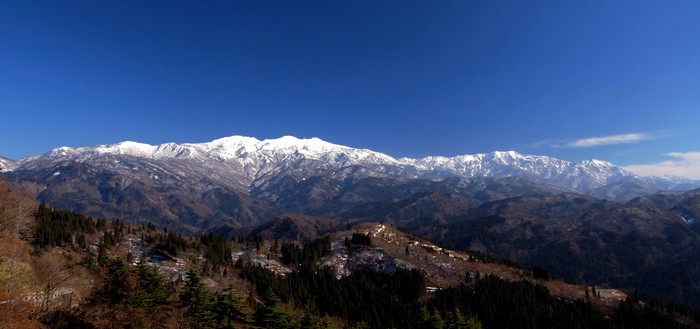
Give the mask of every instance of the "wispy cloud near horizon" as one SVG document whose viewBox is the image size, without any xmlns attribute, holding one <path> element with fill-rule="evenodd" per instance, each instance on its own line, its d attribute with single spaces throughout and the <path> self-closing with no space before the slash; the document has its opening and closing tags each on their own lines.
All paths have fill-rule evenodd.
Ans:
<svg viewBox="0 0 700 329">
<path fill-rule="evenodd" d="M 590 137 L 574 140 L 545 140 L 534 143 L 530 146 L 537 147 L 566 148 L 587 148 L 601 146 L 621 144 L 627 144 L 639 142 L 646 140 L 658 138 L 660 136 L 656 136 L 646 133 L 631 133 L 627 134 L 620 134 L 594 137 Z"/>
<path fill-rule="evenodd" d="M 580 148 L 602 146 L 606 145 L 623 144 L 634 143 L 649 139 L 651 139 L 650 135 L 643 133 L 631 133 L 629 134 L 622 134 L 605 136 L 597 137 L 592 137 L 580 139 L 567 143 L 562 146 L 572 148 Z"/>
<path fill-rule="evenodd" d="M 697 180 L 700 180 L 700 151 L 694 151 L 690 152 L 677 152 L 667 153 L 666 155 L 675 159 L 658 163 L 648 164 L 630 165 L 623 168 L 627 170 L 639 175 L 646 176 L 672 176 Z"/>
</svg>

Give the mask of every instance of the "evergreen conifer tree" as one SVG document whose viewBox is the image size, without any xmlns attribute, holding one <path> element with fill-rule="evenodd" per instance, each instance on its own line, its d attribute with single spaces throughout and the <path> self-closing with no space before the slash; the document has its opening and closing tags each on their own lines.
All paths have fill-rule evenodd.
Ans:
<svg viewBox="0 0 700 329">
<path fill-rule="evenodd" d="M 218 325 L 222 328 L 233 328 L 236 323 L 247 323 L 247 315 L 244 311 L 243 301 L 239 294 L 232 288 L 228 288 L 224 293 L 219 295 L 214 308 L 215 318 Z"/>
<path fill-rule="evenodd" d="M 281 306 L 281 300 L 274 293 L 271 289 L 267 289 L 263 298 L 263 302 L 256 312 L 255 317 L 256 322 L 261 328 L 278 329 L 283 329 L 287 328 L 291 329 L 296 327 L 291 317 Z"/>
<path fill-rule="evenodd" d="M 469 329 L 482 329 L 482 326 L 480 321 L 475 317 L 470 317 L 470 318 L 466 320 L 466 326 L 462 328 Z"/>
<path fill-rule="evenodd" d="M 453 312 L 449 312 L 447 316 L 447 320 L 445 324 L 446 329 L 459 329 L 466 328 L 467 326 L 467 322 L 466 320 L 459 310 L 460 309 L 457 309 Z"/>
<path fill-rule="evenodd" d="M 156 268 L 147 266 L 145 259 L 141 258 L 138 263 L 136 268 L 139 278 L 139 282 L 141 289 L 137 291 L 134 297 L 134 305 L 143 308 L 148 311 L 151 311 L 159 306 L 163 306 L 168 304 L 171 293 L 167 280 L 158 273 Z"/>
<path fill-rule="evenodd" d="M 210 328 L 213 322 L 212 303 L 212 299 L 211 295 L 198 272 L 194 269 L 190 269 L 187 273 L 187 278 L 183 289 L 180 295 L 180 301 L 183 306 L 187 307 L 186 313 L 189 319 L 190 324 L 192 328 Z"/>
<path fill-rule="evenodd" d="M 127 298 L 130 289 L 127 277 L 127 271 L 124 262 L 118 258 L 109 259 L 105 262 L 106 272 L 107 276 L 106 276 L 103 288 L 103 294 L 108 298 L 110 306 L 120 303 Z"/>
<path fill-rule="evenodd" d="M 424 309 L 422 311 L 422 319 L 419 328 L 424 329 L 445 329 L 445 322 L 437 311 L 431 314 L 428 310 Z"/>
<path fill-rule="evenodd" d="M 303 329 L 321 329 L 320 319 L 314 314 L 311 312 L 306 312 L 306 313 L 302 319 L 300 328 Z"/>
</svg>

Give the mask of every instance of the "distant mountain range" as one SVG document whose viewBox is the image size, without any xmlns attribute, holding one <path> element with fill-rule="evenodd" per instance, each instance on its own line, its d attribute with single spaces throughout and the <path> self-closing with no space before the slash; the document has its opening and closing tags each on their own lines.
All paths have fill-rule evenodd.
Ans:
<svg viewBox="0 0 700 329">
<path fill-rule="evenodd" d="M 605 186 L 634 178 L 648 184 L 670 189 L 681 183 L 666 179 L 652 178 L 641 178 L 608 162 L 597 160 L 591 160 L 574 163 L 545 156 L 524 155 L 513 151 L 450 157 L 432 156 L 419 159 L 405 158 L 396 159 L 384 154 L 365 149 L 357 149 L 329 143 L 316 138 L 300 139 L 291 136 L 261 141 L 250 137 L 234 136 L 197 144 L 182 144 L 168 143 L 155 146 L 133 142 L 75 148 L 61 147 L 42 155 L 28 157 L 14 161 L 2 158 L 0 163 L 4 171 L 33 170 L 49 167 L 67 161 L 100 163 L 105 169 L 120 171 L 118 161 L 137 160 L 162 164 L 164 169 L 181 174 L 209 177 L 226 185 L 234 186 L 244 192 L 265 184 L 281 175 L 303 178 L 321 175 L 348 176 L 349 172 L 342 170 L 349 167 L 364 167 L 366 176 L 396 175 L 407 178 L 436 179 L 453 176 L 469 178 L 480 177 L 492 177 L 497 178 L 514 176 L 545 183 L 560 188 L 585 193 Z M 120 169 L 132 170 L 149 168 L 132 168 L 127 166 Z M 103 163 L 105 159 L 115 160 L 112 164 Z"/>
<path fill-rule="evenodd" d="M 144 220 L 189 231 L 220 226 L 242 227 L 264 223 L 280 213 L 295 212 L 311 215 L 343 218 L 372 213 L 371 208 L 389 200 L 412 198 L 422 193 L 451 193 L 480 202 L 533 194 L 552 194 L 574 192 L 615 201 L 625 201 L 659 191 L 694 187 L 686 182 L 637 176 L 608 162 L 593 160 L 574 163 L 545 156 L 524 155 L 513 151 L 450 157 L 431 156 L 419 159 L 403 158 L 397 159 L 378 152 L 332 144 L 316 138 L 303 139 L 287 136 L 278 139 L 260 140 L 250 137 L 234 136 L 203 143 L 149 145 L 133 142 L 75 148 L 65 147 L 57 148 L 45 154 L 14 160 L 0 158 L 0 166 L 9 180 L 19 183 L 27 192 L 57 207 L 75 210 L 98 217 Z"/>
<path fill-rule="evenodd" d="M 452 248 L 476 250 L 531 266 L 542 266 L 569 280 L 651 291 L 669 298 L 681 298 L 700 306 L 700 288 L 694 284 L 700 273 L 700 190 L 695 182 L 637 176 L 610 163 L 596 160 L 574 163 L 544 156 L 523 155 L 512 151 L 450 157 L 402 158 L 396 159 L 382 153 L 336 145 L 317 139 L 282 138 L 262 141 L 248 137 L 233 136 L 199 144 L 165 144 L 154 146 L 132 142 L 77 148 L 61 147 L 45 154 L 14 160 L 0 158 L 4 177 L 30 195 L 57 208 L 72 210 L 98 218 L 118 218 L 131 222 L 148 222 L 185 232 L 214 231 L 228 236 L 257 235 L 277 239 L 309 239 L 368 221 L 392 225 Z"/>
</svg>

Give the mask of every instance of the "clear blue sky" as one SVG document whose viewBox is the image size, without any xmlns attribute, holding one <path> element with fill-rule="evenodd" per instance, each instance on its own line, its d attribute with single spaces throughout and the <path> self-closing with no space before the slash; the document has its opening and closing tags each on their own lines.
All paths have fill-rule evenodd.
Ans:
<svg viewBox="0 0 700 329">
<path fill-rule="evenodd" d="M 572 161 L 597 158 L 623 165 L 651 163 L 687 157 L 700 149 L 700 1 L 308 1 L 5 1 L 0 4 L 0 155 L 14 159 L 49 151 L 53 147 L 104 144 L 130 140 L 153 144 L 168 142 L 202 142 L 236 134 L 271 139 L 285 135 L 320 138 L 334 143 L 376 150 L 395 156 L 455 155 L 505 150 L 553 156 Z"/>
</svg>

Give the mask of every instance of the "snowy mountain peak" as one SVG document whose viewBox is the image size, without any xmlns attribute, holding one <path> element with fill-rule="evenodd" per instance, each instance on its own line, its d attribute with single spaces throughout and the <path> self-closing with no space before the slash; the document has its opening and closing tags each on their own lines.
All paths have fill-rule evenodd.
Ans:
<svg viewBox="0 0 700 329">
<path fill-rule="evenodd" d="M 595 167 L 610 168 L 615 167 L 615 165 L 609 162 L 595 159 L 591 159 L 591 160 L 582 161 L 581 164 L 586 166 Z"/>
<path fill-rule="evenodd" d="M 512 151 L 494 151 L 493 154 L 496 157 L 505 157 L 514 158 L 521 157 L 523 156 L 519 153 L 511 150 Z"/>
<path fill-rule="evenodd" d="M 216 145 L 242 146 L 247 145 L 254 145 L 260 143 L 260 140 L 253 137 L 242 136 L 238 135 L 233 136 L 225 137 L 217 139 L 207 143 L 203 143 L 201 144 Z M 189 145 L 201 145 L 199 144 L 186 144 Z"/>
<path fill-rule="evenodd" d="M 195 144 L 183 144 L 184 147 L 199 149 L 210 157 L 221 159 L 233 159 L 241 156 L 241 155 L 257 151 L 260 140 L 252 137 L 240 136 L 234 136 L 226 137 L 214 140 L 210 142 Z"/>
<path fill-rule="evenodd" d="M 347 148 L 346 147 L 326 142 L 318 138 L 302 139 L 292 136 L 285 136 L 275 139 L 266 139 L 259 143 L 262 149 L 270 150 L 281 149 L 302 149 L 312 151 L 327 151 L 332 149 Z"/>
<path fill-rule="evenodd" d="M 523 160 L 524 157 L 520 154 L 514 151 L 496 151 L 492 153 L 487 156 L 494 158 L 493 159 L 504 164 L 510 164 Z"/>
<path fill-rule="evenodd" d="M 115 144 L 107 145 L 102 145 L 95 147 L 89 148 L 85 151 L 94 152 L 102 154 L 119 154 L 137 156 L 146 157 L 150 157 L 156 149 L 156 147 L 148 144 L 141 143 L 130 141 L 126 141 Z"/>
<path fill-rule="evenodd" d="M 74 155 L 80 153 L 75 149 L 70 147 L 64 146 L 51 150 L 48 154 L 54 156 L 67 156 Z"/>
</svg>

